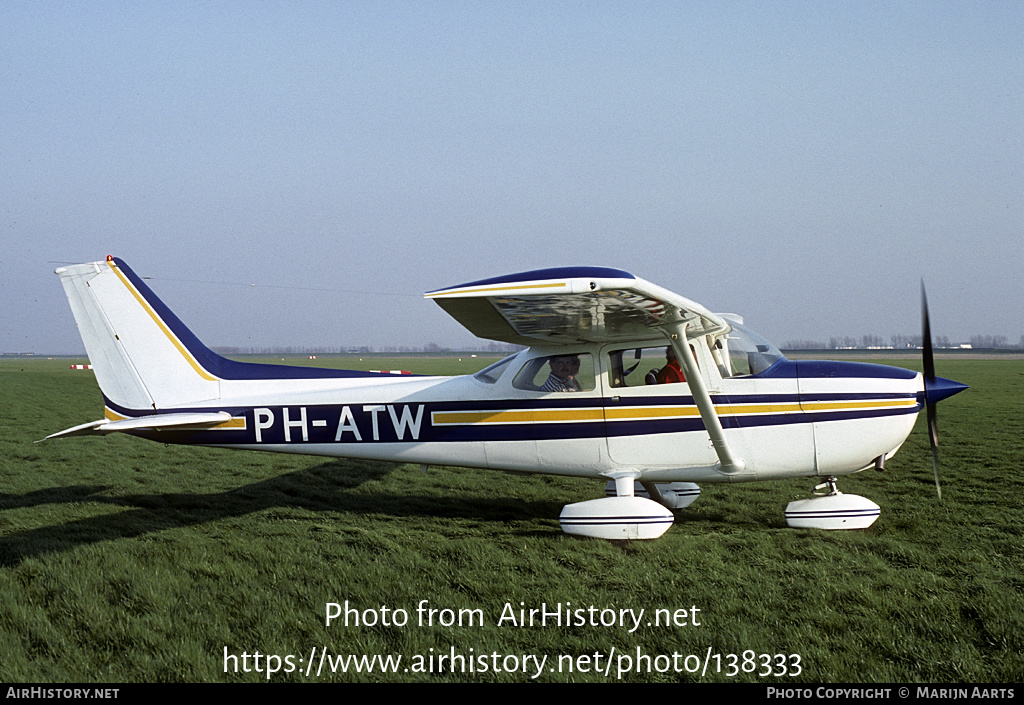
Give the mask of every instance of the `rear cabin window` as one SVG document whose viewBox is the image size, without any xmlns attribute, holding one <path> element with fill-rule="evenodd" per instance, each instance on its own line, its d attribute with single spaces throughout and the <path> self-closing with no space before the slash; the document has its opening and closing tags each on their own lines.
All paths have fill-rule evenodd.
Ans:
<svg viewBox="0 0 1024 705">
<path fill-rule="evenodd" d="M 474 377 L 478 380 L 489 384 L 493 384 L 497 381 L 517 355 L 512 355 L 492 364 L 475 374 Z"/>
</svg>

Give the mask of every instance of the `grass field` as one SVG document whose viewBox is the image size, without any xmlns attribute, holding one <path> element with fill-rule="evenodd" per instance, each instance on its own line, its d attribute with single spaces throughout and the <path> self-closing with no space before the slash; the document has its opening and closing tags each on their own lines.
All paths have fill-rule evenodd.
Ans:
<svg viewBox="0 0 1024 705">
<path fill-rule="evenodd" d="M 5 413 L 0 436 L 0 680 L 7 682 L 261 681 L 275 663 L 274 681 L 529 681 L 537 670 L 533 657 L 547 657 L 537 681 L 941 682 L 1020 682 L 1024 674 L 1024 539 L 1022 535 L 1024 361 L 939 360 L 938 373 L 972 387 L 939 407 L 944 498 L 937 502 L 923 421 L 883 474 L 872 471 L 839 480 L 841 490 L 870 497 L 884 508 L 876 525 L 862 532 L 820 532 L 786 529 L 782 511 L 789 500 L 809 496 L 812 480 L 702 488 L 701 496 L 658 541 L 621 544 L 574 538 L 561 533 L 557 518 L 563 504 L 600 496 L 602 482 L 435 467 L 423 472 L 418 466 L 168 446 L 119 435 L 33 443 L 49 433 L 100 417 L 102 401 L 91 372 L 69 371 L 69 360 L 0 360 L 0 395 Z M 540 607 L 594 608 L 597 620 L 621 609 L 645 610 L 642 626 L 517 626 L 499 618 L 509 609 Z M 401 655 L 397 673 L 371 672 L 304 673 L 315 647 L 340 656 Z M 363 368 L 459 373 L 481 368 L 487 359 L 372 359 Z M 347 602 L 359 612 L 360 625 L 324 622 L 327 604 Z M 683 625 L 648 625 L 657 609 L 670 610 Z M 419 625 L 419 604 L 435 609 L 433 625 Z M 453 649 L 467 661 L 447 662 Z"/>
</svg>

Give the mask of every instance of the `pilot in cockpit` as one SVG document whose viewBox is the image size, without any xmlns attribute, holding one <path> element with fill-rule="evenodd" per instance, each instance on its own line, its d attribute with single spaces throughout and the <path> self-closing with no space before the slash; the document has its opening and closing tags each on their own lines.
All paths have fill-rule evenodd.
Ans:
<svg viewBox="0 0 1024 705">
<path fill-rule="evenodd" d="M 564 355 L 551 358 L 549 364 L 551 371 L 548 378 L 539 390 L 546 392 L 576 392 L 581 391 L 581 387 L 576 378 L 580 369 L 580 361 L 578 355 Z"/>
</svg>

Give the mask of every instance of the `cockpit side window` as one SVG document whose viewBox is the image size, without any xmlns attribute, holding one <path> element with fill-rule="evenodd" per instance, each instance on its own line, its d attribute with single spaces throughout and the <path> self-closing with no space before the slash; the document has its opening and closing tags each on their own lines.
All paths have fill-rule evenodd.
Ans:
<svg viewBox="0 0 1024 705">
<path fill-rule="evenodd" d="M 513 387 L 523 390 L 549 393 L 591 391 L 595 386 L 594 365 L 592 355 L 585 353 L 571 353 L 532 359 L 526 364 L 513 381 Z"/>
<path fill-rule="evenodd" d="M 612 351 L 609 356 L 610 368 L 609 382 L 611 387 L 633 387 L 656 383 L 655 379 L 658 373 L 667 364 L 666 351 L 666 345 L 656 347 L 634 348 Z"/>
<path fill-rule="evenodd" d="M 609 356 L 609 383 L 611 387 L 633 387 L 660 384 L 684 383 L 685 377 L 681 363 L 675 361 L 675 351 L 668 345 L 651 347 L 635 348 L 612 351 Z M 691 350 L 695 350 L 694 343 L 690 343 Z"/>
</svg>

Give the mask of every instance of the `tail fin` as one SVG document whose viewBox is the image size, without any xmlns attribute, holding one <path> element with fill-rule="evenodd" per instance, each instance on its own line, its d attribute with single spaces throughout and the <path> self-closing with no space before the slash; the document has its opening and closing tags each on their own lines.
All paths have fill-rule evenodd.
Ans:
<svg viewBox="0 0 1024 705">
<path fill-rule="evenodd" d="M 220 398 L 220 380 L 213 371 L 221 358 L 204 346 L 128 267 L 118 259 L 109 256 L 106 261 L 69 266 L 55 270 L 61 279 L 99 385 L 108 403 L 130 410 L 157 410 Z"/>
</svg>

